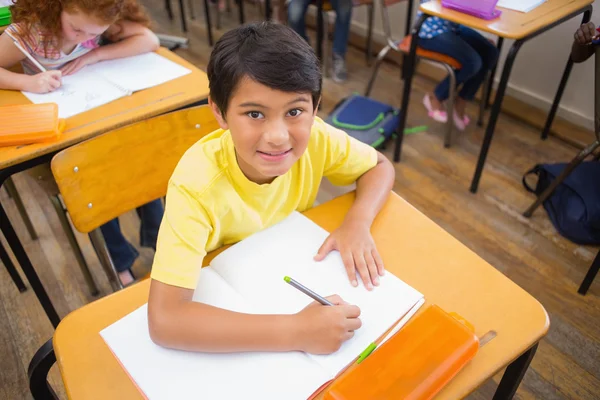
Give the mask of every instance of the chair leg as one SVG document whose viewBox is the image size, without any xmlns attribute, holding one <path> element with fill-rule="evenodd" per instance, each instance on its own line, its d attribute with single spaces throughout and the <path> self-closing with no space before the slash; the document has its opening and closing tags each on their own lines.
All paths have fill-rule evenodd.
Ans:
<svg viewBox="0 0 600 400">
<path fill-rule="evenodd" d="M 66 211 L 58 195 L 49 197 L 56 212 L 64 232 L 66 235 L 72 250 L 77 260 L 79 266 L 92 296 L 96 296 L 99 294 L 99 290 L 92 276 L 88 265 L 87 264 L 67 217 Z"/>
<path fill-rule="evenodd" d="M 329 50 L 330 46 L 329 47 L 330 42 L 329 37 L 329 21 L 327 13 L 323 11 L 323 26 L 324 34 L 323 41 L 325 42 L 323 48 L 324 52 L 322 62 L 322 73 L 324 77 L 329 77 L 330 64 L 332 55 L 331 55 Z"/>
<path fill-rule="evenodd" d="M 27 289 L 15 266 L 9 256 L 1 242 L 0 244 L 0 260 L 4 265 L 7 271 L 11 277 L 19 292 L 23 292 L 27 290 Z"/>
<path fill-rule="evenodd" d="M 447 102 L 447 116 L 446 131 L 444 139 L 444 147 L 447 148 L 451 147 L 453 124 L 453 117 L 454 105 L 456 97 L 456 79 L 455 74 L 453 68 L 448 65 L 444 64 L 449 74 L 450 82 L 449 96 Z"/>
<path fill-rule="evenodd" d="M 170 20 L 173 20 L 173 13 L 171 5 L 170 0 L 165 0 L 165 7 L 167 11 L 168 16 Z"/>
<path fill-rule="evenodd" d="M 376 58 L 375 65 L 373 66 L 373 70 L 367 86 L 365 92 L 365 96 L 368 97 L 373 87 L 379 69 L 383 60 L 387 54 L 392 48 L 388 45 L 382 49 L 379 53 Z"/>
<path fill-rule="evenodd" d="M 372 37 L 374 22 L 374 15 L 375 17 L 374 8 L 374 3 L 372 3 L 367 6 L 368 23 L 368 27 L 366 47 L 366 62 L 369 67 L 371 65 L 372 51 Z"/>
<path fill-rule="evenodd" d="M 483 89 L 481 98 L 480 103 L 479 118 L 478 116 L 477 126 L 482 127 L 483 125 L 486 106 L 485 101 L 488 97 L 488 91 L 490 90 L 490 86 L 488 83 L 489 81 L 492 77 L 490 72 L 488 72 L 485 81 L 484 80 L 483 85 L 482 89 Z"/>
<path fill-rule="evenodd" d="M 23 202 L 21 198 L 11 177 L 9 177 L 5 182 L 6 187 L 7 191 L 14 200 L 16 206 L 21 217 L 32 240 L 37 240 L 38 236 L 27 213 Z"/>
<path fill-rule="evenodd" d="M 117 291 L 123 289 L 123 286 L 119 278 L 107 248 L 103 237 L 100 229 L 98 228 L 89 233 L 90 239 L 101 264 L 102 265 L 114 291 Z"/>
<path fill-rule="evenodd" d="M 596 141 L 585 148 L 565 167 L 561 173 L 546 189 L 523 214 L 525 217 L 529 218 L 538 207 L 551 196 L 558 185 L 561 184 L 568 175 L 588 156 L 597 148 L 600 146 L 600 141 Z"/>
<path fill-rule="evenodd" d="M 600 269 L 600 251 L 599 251 L 588 271 L 577 292 L 582 295 L 586 294 L 589 288 Z"/>
<path fill-rule="evenodd" d="M 208 0 L 203 0 L 205 16 L 205 21 L 207 34 L 208 38 L 209 46 L 213 47 L 213 39 L 211 22 L 210 9 L 209 5 Z"/>
<path fill-rule="evenodd" d="M 243 25 L 245 23 L 244 6 L 244 0 L 237 0 L 238 5 L 239 9 L 239 21 L 240 25 Z"/>
<path fill-rule="evenodd" d="M 188 0 L 188 7 L 190 12 L 190 16 L 191 20 L 195 20 L 195 13 L 193 4 L 194 0 Z"/>
<path fill-rule="evenodd" d="M 58 400 L 58 397 L 48 382 L 47 377 L 51 368 L 56 361 L 56 357 L 53 348 L 52 339 L 50 339 L 40 347 L 34 355 L 28 367 L 29 388 L 34 400 Z"/>
</svg>

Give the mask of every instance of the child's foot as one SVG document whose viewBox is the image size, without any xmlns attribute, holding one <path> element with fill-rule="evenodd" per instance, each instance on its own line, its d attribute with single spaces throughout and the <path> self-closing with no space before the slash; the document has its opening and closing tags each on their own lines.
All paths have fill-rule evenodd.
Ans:
<svg viewBox="0 0 600 400">
<path fill-rule="evenodd" d="M 438 122 L 445 123 L 447 122 L 447 113 L 439 108 L 441 105 L 437 99 L 433 100 L 429 94 L 426 94 L 423 99 L 423 103 L 428 112 L 429 117 L 433 119 Z M 439 104 L 433 104 L 434 101 Z"/>
<path fill-rule="evenodd" d="M 453 122 L 456 128 L 460 131 L 464 131 L 466 128 L 470 123 L 470 118 L 465 114 L 461 117 L 457 111 L 453 109 Z"/>
<path fill-rule="evenodd" d="M 123 287 L 127 287 L 127 286 L 132 284 L 135 280 L 135 279 L 130 269 L 120 272 L 118 272 L 118 276 L 120 280 Z"/>
<path fill-rule="evenodd" d="M 333 54 L 332 78 L 335 82 L 340 83 L 344 83 L 347 79 L 347 72 L 345 60 L 341 55 Z"/>
</svg>

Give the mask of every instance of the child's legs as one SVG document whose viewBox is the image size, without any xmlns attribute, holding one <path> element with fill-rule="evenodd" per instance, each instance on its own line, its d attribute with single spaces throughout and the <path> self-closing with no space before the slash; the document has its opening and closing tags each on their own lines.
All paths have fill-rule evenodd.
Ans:
<svg viewBox="0 0 600 400">
<path fill-rule="evenodd" d="M 305 17 L 307 9 L 311 2 L 311 0 L 292 0 L 288 6 L 288 25 L 297 33 L 308 41 L 308 38 L 306 34 L 305 23 Z"/>
<path fill-rule="evenodd" d="M 457 60 L 462 65 L 461 69 L 455 71 L 457 86 L 467 81 L 471 78 L 481 69 L 482 61 L 478 53 L 466 42 L 455 33 L 447 32 L 430 39 L 419 39 L 419 46 L 423 49 L 447 55 Z M 438 100 L 443 101 L 447 99 L 449 95 L 449 76 L 436 87 L 434 92 Z"/>
<path fill-rule="evenodd" d="M 157 236 L 164 212 L 163 206 L 161 200 L 157 199 L 136 209 L 141 221 L 140 230 L 140 244 L 145 247 L 150 247 L 154 249 L 156 248 Z"/>
<path fill-rule="evenodd" d="M 110 256 L 117 272 L 123 272 L 131 268 L 135 260 L 139 255 L 138 251 L 126 240 L 121 231 L 118 217 L 101 226 L 100 228 L 107 246 Z"/>
<path fill-rule="evenodd" d="M 460 97 L 466 100 L 472 100 L 486 77 L 487 71 L 491 70 L 496 63 L 498 58 L 498 51 L 496 47 L 484 37 L 480 34 L 472 29 L 461 26 L 458 35 L 478 53 L 482 62 L 482 66 L 473 77 L 464 82 L 464 84 L 459 94 Z"/>
<path fill-rule="evenodd" d="M 352 0 L 331 0 L 332 5 L 336 13 L 336 17 L 334 30 L 333 53 L 344 58 L 347 50 L 353 6 Z"/>
</svg>

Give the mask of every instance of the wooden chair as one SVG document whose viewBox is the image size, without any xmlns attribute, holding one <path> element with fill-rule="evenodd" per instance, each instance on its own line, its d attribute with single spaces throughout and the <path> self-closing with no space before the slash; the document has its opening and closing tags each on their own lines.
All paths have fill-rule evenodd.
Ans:
<svg viewBox="0 0 600 400">
<path fill-rule="evenodd" d="M 407 0 L 374 0 L 379 2 L 380 7 L 382 14 L 382 21 L 386 38 L 387 46 L 382 49 L 377 56 L 373 70 L 365 92 L 365 96 L 369 96 L 374 84 L 381 63 L 389 51 L 392 50 L 405 54 L 409 54 L 412 38 L 408 33 L 410 29 L 411 7 L 409 7 L 406 23 L 406 36 L 401 40 L 395 40 L 392 35 L 387 7 Z M 447 110 L 448 120 L 446 124 L 446 131 L 444 141 L 444 146 L 448 148 L 451 144 L 453 125 L 452 113 L 453 113 L 456 90 L 456 85 L 455 70 L 461 68 L 461 63 L 449 56 L 441 53 L 430 51 L 417 47 L 417 58 L 424 59 L 439 64 L 445 68 L 448 73 L 450 80 L 450 90 L 447 105 Z M 480 111 L 477 125 L 481 126 L 483 122 L 483 116 L 485 109 L 485 103 L 482 99 L 480 103 Z M 489 74 L 482 86 L 484 88 L 483 99 L 487 98 L 487 93 L 488 87 L 487 81 L 490 75 Z M 403 69 L 402 78 L 404 79 L 407 74 L 404 73 L 404 64 Z M 409 4 L 413 0 L 408 0 Z"/>
<path fill-rule="evenodd" d="M 170 113 L 133 124 L 110 132 L 62 151 L 52 159 L 52 171 L 73 224 L 78 231 L 88 234 L 115 291 L 122 288 L 99 227 L 118 216 L 165 195 L 169 178 L 182 155 L 193 144 L 207 134 L 217 129 L 218 125 L 209 106 L 200 106 Z"/>
</svg>

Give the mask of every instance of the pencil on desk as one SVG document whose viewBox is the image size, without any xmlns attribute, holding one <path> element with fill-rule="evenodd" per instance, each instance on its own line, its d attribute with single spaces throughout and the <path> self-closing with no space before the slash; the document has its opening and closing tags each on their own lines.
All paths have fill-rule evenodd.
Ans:
<svg viewBox="0 0 600 400">
<path fill-rule="evenodd" d="M 8 31 L 4 31 L 13 41 L 16 47 L 34 64 L 41 72 L 45 72 L 47 71 L 32 55 L 27 52 L 13 36 Z"/>
</svg>

